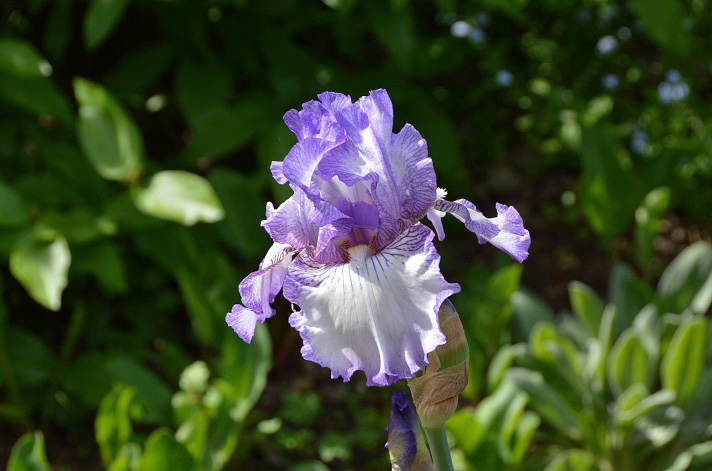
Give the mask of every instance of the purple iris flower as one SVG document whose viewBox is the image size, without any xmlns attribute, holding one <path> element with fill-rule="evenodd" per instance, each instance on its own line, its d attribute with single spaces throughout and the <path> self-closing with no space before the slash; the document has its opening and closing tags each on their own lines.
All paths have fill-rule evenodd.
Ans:
<svg viewBox="0 0 712 471">
<path fill-rule="evenodd" d="M 289 322 L 303 337 L 302 357 L 330 369 L 332 378 L 341 377 L 347 382 L 357 369 L 365 372 L 368 385 L 389 385 L 401 378 L 410 378 L 427 364 L 427 354 L 446 341 L 438 325 L 437 313 L 442 301 L 461 290 L 458 284 L 446 282 L 439 270 L 440 257 L 433 244 L 434 232 L 418 221 L 427 215 L 442 241 L 444 235 L 440 218 L 450 212 L 477 236 L 479 243 L 490 242 L 520 262 L 527 257 L 530 238 L 516 209 L 497 203 L 497 217 L 487 218 L 467 200 L 445 201 L 445 191 L 437 189 L 433 163 L 428 155 L 426 142 L 412 125 L 406 124 L 399 133 L 393 134 L 393 108 L 386 90 L 377 90 L 353 103 L 349 96 L 330 92 L 319 94 L 319 100 L 305 103 L 301 111 L 290 110 L 283 119 L 299 140 L 282 162 L 272 162 L 271 171 L 278 184 L 288 183 L 295 193 L 276 210 L 270 202 L 262 225 L 274 241 L 259 268 L 244 279 L 239 286 L 242 301 L 227 314 L 226 321 L 244 341 L 251 342 L 256 324 L 276 314 L 271 304 L 282 288 L 285 298 L 302 309 L 290 315 Z"/>
</svg>

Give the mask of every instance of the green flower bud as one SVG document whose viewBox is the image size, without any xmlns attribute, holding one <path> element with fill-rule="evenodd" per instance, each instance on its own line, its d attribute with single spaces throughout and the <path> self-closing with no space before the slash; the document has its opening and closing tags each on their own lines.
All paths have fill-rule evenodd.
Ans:
<svg viewBox="0 0 712 471">
<path fill-rule="evenodd" d="M 429 364 L 421 376 L 408 380 L 414 403 L 422 424 L 426 428 L 437 428 L 443 425 L 453 414 L 457 408 L 458 396 L 467 387 L 468 377 L 468 363 L 469 351 L 463 327 L 458 315 L 450 301 L 446 300 L 441 306 L 438 315 L 440 327 L 446 338 L 446 342 L 428 355 Z"/>
</svg>

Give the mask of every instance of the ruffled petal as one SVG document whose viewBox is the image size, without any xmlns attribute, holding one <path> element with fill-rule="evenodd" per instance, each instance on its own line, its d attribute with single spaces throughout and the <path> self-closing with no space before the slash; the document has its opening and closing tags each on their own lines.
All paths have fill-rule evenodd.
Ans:
<svg viewBox="0 0 712 471">
<path fill-rule="evenodd" d="M 346 185 L 350 186 L 365 179 L 370 182 L 372 195 L 382 209 L 393 218 L 420 219 L 436 199 L 435 174 L 432 161 L 428 156 L 426 142 L 411 125 L 406 125 L 397 135 L 392 133 L 393 111 L 390 99 L 384 90 L 377 90 L 335 114 L 345 131 L 348 139 L 341 145 L 326 153 L 316 169 L 316 175 L 328 180 L 335 176 Z"/>
<path fill-rule="evenodd" d="M 274 243 L 260 265 L 260 270 L 250 274 L 240 283 L 239 290 L 243 305 L 236 304 L 226 316 L 226 322 L 245 342 L 250 343 L 254 332 L 256 322 L 262 322 L 276 314 L 271 304 L 283 286 L 289 264 L 292 260 L 294 249 L 286 244 Z"/>
<path fill-rule="evenodd" d="M 302 356 L 331 369 L 331 378 L 342 377 L 346 382 L 357 369 L 365 372 L 368 385 L 388 385 L 402 378 L 409 378 L 427 364 L 427 354 L 446 341 L 437 323 L 437 311 L 446 298 L 460 290 L 459 285 L 446 282 L 439 271 L 440 258 L 432 244 L 433 232 L 422 224 L 414 224 L 376 255 L 368 245 L 349 248 L 350 262 L 341 264 L 320 264 L 314 260 L 312 248 L 305 249 L 289 267 L 283 295 L 291 302 L 300 306 L 302 310 L 290 316 L 290 324 L 298 330 L 303 340 Z"/>
<path fill-rule="evenodd" d="M 332 141 L 338 141 L 343 140 L 343 130 L 335 118 L 335 113 L 347 106 L 351 105 L 351 100 L 349 96 L 331 92 L 326 92 L 318 95 L 319 101 L 313 100 L 303 104 L 302 110 L 298 111 L 293 109 L 287 112 L 284 116 L 284 120 L 290 130 L 296 135 L 298 140 L 302 140 L 311 137 L 315 137 Z"/>
<path fill-rule="evenodd" d="M 493 218 L 486 218 L 470 201 L 462 199 L 452 202 L 438 199 L 431 209 L 450 213 L 465 224 L 466 228 L 476 234 L 480 244 L 490 243 L 509 255 L 521 264 L 528 256 L 528 250 L 531 241 L 529 231 L 524 228 L 522 218 L 514 207 L 496 203 L 497 216 Z"/>
<path fill-rule="evenodd" d="M 318 235 L 318 229 L 310 223 L 310 216 L 314 209 L 314 205 L 300 188 L 296 187 L 294 194 L 275 210 L 272 203 L 267 203 L 266 218 L 261 224 L 275 242 L 288 245 L 295 249 L 303 248 L 307 246 L 316 244 Z"/>
</svg>

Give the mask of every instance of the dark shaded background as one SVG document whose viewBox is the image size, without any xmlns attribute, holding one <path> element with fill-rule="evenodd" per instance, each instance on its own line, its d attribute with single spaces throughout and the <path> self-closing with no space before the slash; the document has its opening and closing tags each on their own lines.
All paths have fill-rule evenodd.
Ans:
<svg viewBox="0 0 712 471">
<path fill-rule="evenodd" d="M 454 218 L 445 222 L 447 239 L 438 245 L 446 278 L 462 285 L 463 293 L 452 299 L 465 322 L 474 357 L 465 404 L 478 402 L 487 365 L 499 346 L 510 342 L 508 296 L 522 284 L 557 310 L 568 308 L 567 284 L 576 278 L 605 294 L 612 266 L 625 260 L 643 280 L 654 282 L 674 255 L 692 242 L 711 239 L 712 168 L 710 98 L 712 94 L 712 10 L 707 2 L 568 0 L 462 1 L 307 1 L 11 0 L 0 5 L 0 288 L 0 463 L 23 431 L 43 430 L 51 469 L 101 469 L 118 455 L 137 460 L 147 436 L 161 426 L 173 432 L 205 469 L 290 470 L 387 469 L 387 454 L 383 447 L 391 391 L 365 387 L 362 376 L 345 385 L 329 380 L 328 371 L 301 360 L 299 336 L 285 323 L 290 306 L 280 297 L 277 316 L 248 348 L 224 324 L 224 314 L 238 300 L 237 283 L 256 268 L 271 242 L 259 225 L 266 201 L 282 202 L 290 192 L 271 180 L 269 161 L 282 159 L 295 140 L 280 117 L 326 89 L 359 97 L 378 87 L 387 89 L 394 103 L 396 129 L 411 122 L 427 140 L 440 185 L 454 198 L 468 198 L 490 217 L 495 201 L 517 206 L 532 236 L 531 254 L 521 271 L 492 247 L 480 245 Z M 180 225 L 183 211 L 147 210 L 134 203 L 157 171 L 184 170 L 206 179 L 220 200 L 205 203 L 225 212 L 221 221 Z M 118 176 L 101 178 L 111 150 L 99 152 L 86 139 L 107 142 L 96 130 L 82 131 L 82 120 L 96 119 L 110 135 L 127 136 L 134 125 L 141 133 L 130 139 L 138 150 L 118 163 Z M 97 95 L 82 101 L 77 76 L 99 85 Z M 44 270 L 62 257 L 48 248 L 72 253 L 69 268 Z M 61 295 L 61 307 L 51 303 L 52 294 Z"/>
</svg>

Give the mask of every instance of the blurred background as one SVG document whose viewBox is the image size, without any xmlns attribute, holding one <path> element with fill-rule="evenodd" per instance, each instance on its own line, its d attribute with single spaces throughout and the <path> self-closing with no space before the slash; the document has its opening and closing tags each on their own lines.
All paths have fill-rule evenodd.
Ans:
<svg viewBox="0 0 712 471">
<path fill-rule="evenodd" d="M 296 140 L 281 120 L 284 113 L 328 89 L 358 97 L 385 87 L 394 102 L 396 130 L 413 123 L 427 141 L 441 187 L 472 201 L 489 217 L 496 201 L 517 206 L 533 239 L 529 258 L 521 267 L 490 246 L 483 246 L 453 217 L 445 221 L 447 240 L 438 244 L 444 277 L 463 286 L 452 299 L 466 327 L 471 352 L 470 383 L 448 428 L 457 470 L 712 470 L 712 334 L 708 334 L 712 279 L 712 5 L 702 0 L 481 0 L 477 1 L 237 0 L 4 0 L 0 7 L 0 460 L 11 470 L 279 470 L 298 471 L 389 470 L 385 444 L 391 389 L 367 388 L 362 375 L 345 384 L 330 380 L 328 371 L 301 359 L 299 336 L 285 322 L 291 307 L 280 296 L 276 315 L 248 347 L 224 324 L 224 315 L 239 299 L 237 283 L 259 265 L 271 242 L 260 226 L 267 200 L 279 204 L 291 193 L 271 180 L 269 162 L 282 159 Z"/>
</svg>

